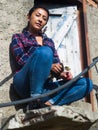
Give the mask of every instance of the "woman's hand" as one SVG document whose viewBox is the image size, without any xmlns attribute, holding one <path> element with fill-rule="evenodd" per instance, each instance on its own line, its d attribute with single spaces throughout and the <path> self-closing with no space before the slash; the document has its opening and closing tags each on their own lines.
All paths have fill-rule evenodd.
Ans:
<svg viewBox="0 0 98 130">
<path fill-rule="evenodd" d="M 67 80 L 71 80 L 73 77 L 71 72 L 70 71 L 68 72 L 64 72 L 64 71 L 60 74 L 60 78 Z"/>
<path fill-rule="evenodd" d="M 56 73 L 61 73 L 62 71 L 62 65 L 59 63 L 56 63 L 52 64 L 51 70 Z"/>
</svg>

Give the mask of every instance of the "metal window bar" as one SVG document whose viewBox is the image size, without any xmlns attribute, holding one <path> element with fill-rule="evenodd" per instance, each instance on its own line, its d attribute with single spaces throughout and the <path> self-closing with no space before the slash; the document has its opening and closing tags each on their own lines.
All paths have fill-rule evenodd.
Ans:
<svg viewBox="0 0 98 130">
<path fill-rule="evenodd" d="M 55 89 L 50 92 L 43 94 L 39 96 L 37 96 L 33 98 L 28 98 L 20 100 L 12 101 L 13 102 L 2 103 L 0 104 L 0 108 L 5 107 L 16 105 L 22 104 L 33 101 L 40 98 L 45 98 L 43 97 L 49 96 L 65 88 L 66 87 L 67 87 L 71 84 L 78 80 L 81 76 L 88 72 L 93 66 L 95 66 L 98 61 L 98 57 L 94 58 L 92 63 L 88 66 L 80 73 L 75 77 L 74 78 L 63 85 L 61 85 L 61 87 Z M 97 72 L 98 74 L 98 70 L 97 68 Z"/>
</svg>

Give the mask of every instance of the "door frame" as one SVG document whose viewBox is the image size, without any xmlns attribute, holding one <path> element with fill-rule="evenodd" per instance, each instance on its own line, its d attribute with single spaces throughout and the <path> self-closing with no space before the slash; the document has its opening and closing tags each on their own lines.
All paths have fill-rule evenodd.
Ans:
<svg viewBox="0 0 98 130">
<path fill-rule="evenodd" d="M 80 45 L 84 45 L 82 46 L 80 46 L 80 50 L 81 60 L 80 58 L 82 65 L 82 70 L 86 68 L 89 65 L 91 60 L 90 59 L 90 54 L 88 35 L 87 19 L 86 10 L 86 0 L 65 0 L 67 1 L 62 0 L 58 1 L 60 0 L 36 0 L 34 2 L 35 7 L 36 5 L 39 6 L 37 5 L 42 6 L 44 6 L 49 9 L 52 9 L 50 8 L 54 6 L 55 7 L 59 6 L 58 7 L 62 6 L 60 7 L 63 7 L 77 5 L 78 13 L 78 27 L 79 31 L 78 29 L 79 33 Z M 87 77 L 91 78 L 91 71 L 89 70 L 85 75 L 85 77 Z"/>
<path fill-rule="evenodd" d="M 81 54 L 82 58 L 81 56 L 81 60 L 83 67 L 82 65 L 82 69 L 86 68 L 91 62 L 90 55 L 89 41 L 88 34 L 87 17 L 87 16 L 86 12 L 87 13 L 86 9 L 87 11 L 86 6 L 86 0 L 82 0 L 84 1 L 81 1 L 82 6 L 79 6 L 79 19 L 78 17 L 79 21 L 78 19 L 79 23 L 79 27 L 80 39 L 80 43 L 84 45 L 85 46 L 81 46 L 81 52 L 82 50 Z M 85 76 L 91 78 L 92 77 L 90 69 Z M 84 57 L 84 62 L 83 60 Z"/>
<path fill-rule="evenodd" d="M 90 54 L 89 42 L 88 35 L 87 17 L 86 12 L 87 14 L 87 10 L 86 6 L 87 6 L 86 0 L 65 0 L 67 1 L 62 0 L 58 1 L 60 0 L 36 0 L 34 2 L 35 7 L 36 5 L 39 6 L 37 5 L 41 6 L 41 5 L 46 7 L 47 9 L 50 5 L 50 9 L 52 4 L 52 7 L 56 5 L 59 5 L 59 7 L 61 6 L 63 7 L 68 6 L 77 5 L 79 15 L 78 18 L 79 35 L 80 42 L 81 46 L 82 44 L 84 45 L 80 47 L 80 51 L 81 51 L 80 53 L 81 57 L 82 69 L 84 69 L 91 63 Z M 95 103 L 94 95 L 94 91 L 93 90 L 87 98 L 86 96 L 86 101 L 91 103 L 92 105 L 92 110 L 95 111 L 96 109 L 94 102 Z M 85 77 L 93 78 L 92 77 L 91 70 L 89 70 L 85 75 Z M 83 59 L 84 57 L 84 61 Z"/>
</svg>

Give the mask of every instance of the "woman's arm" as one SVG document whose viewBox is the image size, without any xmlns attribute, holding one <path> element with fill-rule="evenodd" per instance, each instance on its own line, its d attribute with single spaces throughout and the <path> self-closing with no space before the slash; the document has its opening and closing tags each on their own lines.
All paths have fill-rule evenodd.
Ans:
<svg viewBox="0 0 98 130">
<path fill-rule="evenodd" d="M 23 66 L 27 61 L 27 60 L 29 57 L 28 53 L 25 52 L 23 45 L 20 39 L 20 34 L 15 34 L 12 36 L 11 49 L 12 53 L 15 58 L 16 62 L 21 66 Z"/>
</svg>

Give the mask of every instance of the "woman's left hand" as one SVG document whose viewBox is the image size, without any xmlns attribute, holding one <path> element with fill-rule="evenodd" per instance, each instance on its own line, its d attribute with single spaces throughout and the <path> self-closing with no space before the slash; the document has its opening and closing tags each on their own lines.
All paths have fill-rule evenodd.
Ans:
<svg viewBox="0 0 98 130">
<path fill-rule="evenodd" d="M 67 80 L 71 80 L 73 77 L 71 72 L 69 71 L 67 72 L 63 72 L 60 74 L 60 78 Z"/>
</svg>

